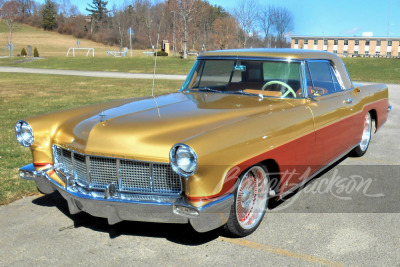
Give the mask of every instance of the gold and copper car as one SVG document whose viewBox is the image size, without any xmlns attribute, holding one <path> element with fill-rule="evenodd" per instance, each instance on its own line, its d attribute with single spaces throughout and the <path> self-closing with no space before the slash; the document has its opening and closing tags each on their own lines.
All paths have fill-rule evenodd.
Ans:
<svg viewBox="0 0 400 267">
<path fill-rule="evenodd" d="M 83 211 L 95 216 L 107 218 L 110 225 L 125 220 L 153 222 L 191 224 L 196 231 L 205 232 L 222 226 L 234 236 L 244 236 L 253 232 L 263 220 L 269 199 L 282 197 L 302 185 L 349 152 L 360 157 L 367 151 L 372 132 L 377 131 L 385 122 L 391 107 L 388 102 L 388 89 L 386 85 L 353 85 L 343 62 L 335 55 L 328 52 L 284 49 L 250 49 L 205 52 L 199 56 L 179 92 L 161 96 L 129 99 L 77 108 L 18 121 L 15 127 L 18 142 L 32 150 L 33 163 L 20 169 L 20 177 L 36 181 L 39 191 L 47 194 L 57 191 L 67 200 L 71 215 Z"/>
</svg>

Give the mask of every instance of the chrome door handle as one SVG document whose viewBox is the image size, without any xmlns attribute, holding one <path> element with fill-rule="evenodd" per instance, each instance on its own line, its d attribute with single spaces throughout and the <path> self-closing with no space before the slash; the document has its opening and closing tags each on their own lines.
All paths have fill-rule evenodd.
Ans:
<svg viewBox="0 0 400 267">
<path fill-rule="evenodd" d="M 345 100 L 344 103 L 347 104 L 351 104 L 353 101 L 354 100 L 349 98 Z"/>
</svg>

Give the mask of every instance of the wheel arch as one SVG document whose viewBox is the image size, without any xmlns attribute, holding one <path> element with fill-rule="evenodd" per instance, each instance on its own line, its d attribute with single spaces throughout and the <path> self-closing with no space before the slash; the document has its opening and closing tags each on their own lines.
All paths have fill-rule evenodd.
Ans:
<svg viewBox="0 0 400 267">
<path fill-rule="evenodd" d="M 371 117 L 371 118 L 373 121 L 374 126 L 375 130 L 374 128 L 374 133 L 376 133 L 377 129 L 378 121 L 378 117 L 377 113 L 375 109 L 372 109 L 368 111 L 370 113 Z"/>
<path fill-rule="evenodd" d="M 280 169 L 278 163 L 273 159 L 267 159 L 262 161 L 261 160 L 260 164 L 265 165 L 268 171 L 268 174 L 270 178 L 270 183 L 271 187 L 270 190 L 275 191 L 275 194 L 278 195 L 280 191 L 281 179 L 280 173 Z"/>
</svg>

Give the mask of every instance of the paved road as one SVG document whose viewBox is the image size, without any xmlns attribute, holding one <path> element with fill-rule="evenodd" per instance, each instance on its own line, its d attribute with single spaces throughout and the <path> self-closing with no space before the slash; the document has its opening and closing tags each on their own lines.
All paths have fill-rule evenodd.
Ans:
<svg viewBox="0 0 400 267">
<path fill-rule="evenodd" d="M 233 239 L 225 237 L 218 231 L 198 235 L 187 225 L 174 225 L 132 222 L 123 222 L 110 227 L 104 219 L 95 218 L 86 214 L 68 215 L 66 203 L 57 195 L 28 197 L 5 206 L 0 206 L 0 266 L 49 265 L 145 265 L 234 265 L 293 265 L 327 265 L 400 266 L 400 162 L 399 127 L 400 117 L 400 85 L 390 85 L 390 101 L 393 106 L 389 121 L 373 138 L 368 153 L 362 158 L 345 158 L 328 171 L 321 175 L 301 191 L 267 213 L 261 226 L 254 234 L 242 239 Z M 337 181 L 338 177 L 340 182 L 328 188 L 325 182 Z M 351 190 L 353 184 L 347 181 L 356 181 L 358 190 Z"/>
<path fill-rule="evenodd" d="M 0 66 L 0 72 L 9 73 L 19 73 L 42 74 L 58 75 L 77 76 L 93 77 L 110 78 L 119 78 L 142 79 L 153 79 L 153 74 L 130 73 L 118 72 L 93 71 L 68 70 L 44 69 L 27 68 L 15 67 L 8 67 Z M 186 77 L 186 75 L 180 75 L 160 74 L 156 74 L 155 79 L 176 80 L 184 80 Z"/>
</svg>

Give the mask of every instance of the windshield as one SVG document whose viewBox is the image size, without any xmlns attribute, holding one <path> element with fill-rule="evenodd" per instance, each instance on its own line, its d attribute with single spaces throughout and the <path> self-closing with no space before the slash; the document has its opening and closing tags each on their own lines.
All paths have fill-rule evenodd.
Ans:
<svg viewBox="0 0 400 267">
<path fill-rule="evenodd" d="M 251 60 L 229 59 L 201 59 L 196 62 L 193 68 L 182 88 L 184 90 L 196 90 L 217 92 L 226 93 L 242 93 L 253 94 L 274 97 L 295 98 L 302 97 L 302 91 L 300 79 L 300 63 L 291 61 Z"/>
</svg>

